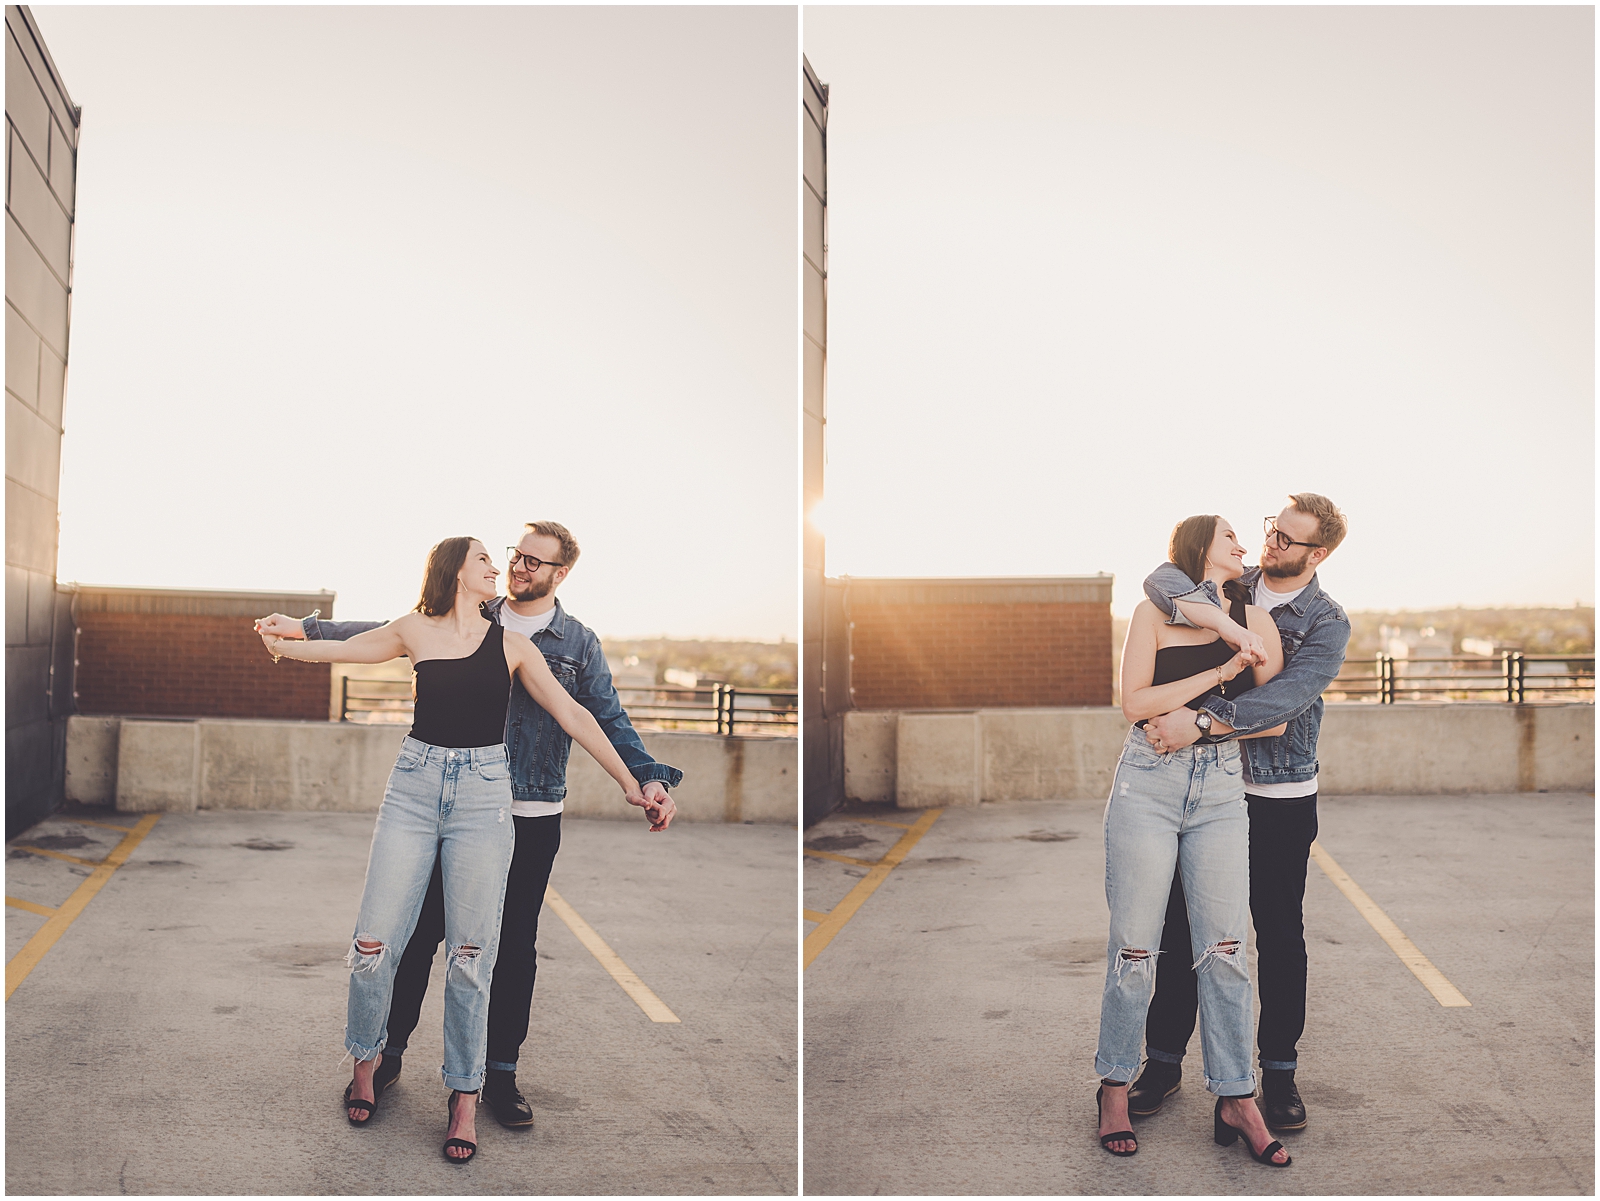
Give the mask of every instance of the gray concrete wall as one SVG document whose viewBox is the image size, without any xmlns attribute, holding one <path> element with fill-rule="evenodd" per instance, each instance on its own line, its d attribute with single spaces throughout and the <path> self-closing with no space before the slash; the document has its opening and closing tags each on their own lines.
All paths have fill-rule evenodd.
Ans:
<svg viewBox="0 0 1600 1201">
<path fill-rule="evenodd" d="M 851 800 L 892 801 L 905 808 L 974 804 L 985 801 L 1106 797 L 1128 723 L 1115 708 L 978 710 L 966 712 L 851 712 L 845 720 L 845 787 Z M 1526 706 L 1463 704 L 1352 705 L 1328 704 L 1320 742 L 1320 789 L 1323 794 L 1383 795 L 1594 790 L 1594 709 L 1592 705 Z"/>
<path fill-rule="evenodd" d="M 6 6 L 5 425 L 6 435 L 5 508 L 6 808 L 8 837 L 52 811 L 62 796 L 65 715 L 72 711 L 72 654 L 69 598 L 57 594 L 58 492 L 71 294 L 78 113 L 25 6 Z"/>
<path fill-rule="evenodd" d="M 66 743 L 66 796 L 71 801 L 115 806 L 120 812 L 192 812 L 197 809 L 262 809 L 296 811 L 376 811 L 406 728 L 402 726 L 230 719 L 173 720 L 73 716 L 68 723 Z M 798 818 L 797 740 L 748 738 L 673 732 L 641 732 L 651 755 L 684 771 L 684 784 L 674 792 L 682 820 L 794 824 Z M 566 811 L 578 816 L 637 820 L 639 812 L 624 803 L 616 786 L 584 752 L 575 748 L 570 759 Z"/>
<path fill-rule="evenodd" d="M 801 85 L 803 243 L 802 247 L 803 307 L 802 342 L 803 513 L 802 540 L 803 644 L 801 694 L 805 788 L 804 809 L 806 823 L 817 821 L 843 801 L 842 714 L 850 707 L 848 641 L 838 582 L 826 580 L 825 534 L 811 518 L 823 498 L 825 485 L 827 244 L 826 131 L 828 90 L 803 58 Z"/>
</svg>

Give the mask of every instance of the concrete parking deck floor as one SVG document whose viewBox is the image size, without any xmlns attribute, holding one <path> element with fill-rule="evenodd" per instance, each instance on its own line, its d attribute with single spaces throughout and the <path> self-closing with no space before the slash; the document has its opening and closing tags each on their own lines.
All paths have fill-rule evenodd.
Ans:
<svg viewBox="0 0 1600 1201">
<path fill-rule="evenodd" d="M 1198 1036 L 1191 1044 L 1183 1088 L 1157 1116 L 1139 1121 L 1140 1153 L 1122 1160 L 1103 1152 L 1096 1141 L 1094 1056 L 1107 936 L 1100 802 L 1021 802 L 946 811 L 805 973 L 805 1186 L 808 1194 L 1592 1194 L 1594 1190 L 1594 795 L 1333 797 L 1320 800 L 1321 845 L 1471 1002 L 1471 1008 L 1442 1008 L 1315 864 L 1310 867 L 1306 907 L 1312 977 L 1299 1080 L 1311 1119 L 1307 1130 L 1282 1137 L 1296 1161 L 1283 1171 L 1255 1165 L 1238 1145 L 1224 1150 L 1211 1142 L 1211 1100 L 1200 1083 Z M 876 860 L 902 832 L 854 820 L 863 814 L 908 823 L 915 815 L 868 809 L 833 816 L 805 833 L 808 846 Z M 806 907 L 824 913 L 844 896 L 866 869 L 807 856 L 803 872 Z"/>
<path fill-rule="evenodd" d="M 7 1002 L 6 1187 L 10 1194 L 791 1194 L 797 1186 L 795 832 L 792 827 L 678 823 L 665 834 L 649 834 L 642 823 L 566 819 L 552 885 L 682 1021 L 653 1024 L 547 905 L 541 919 L 540 973 L 519 1080 L 537 1115 L 532 1131 L 506 1131 L 480 1110 L 478 1157 L 463 1168 L 442 1159 L 447 1094 L 437 1075 L 442 1056 L 442 967 L 437 970 L 399 1082 L 385 1094 L 370 1130 L 348 1126 L 339 1100 L 351 1069 L 341 1062 L 348 950 L 373 822 L 371 815 L 228 811 L 164 816 Z M 82 882 L 90 868 L 10 850 L 6 894 L 55 908 Z M 121 839 L 118 832 L 57 816 L 15 840 L 99 860 Z M 8 959 L 46 918 L 7 906 Z M 76 816 L 133 826 L 133 818 L 81 809 Z"/>
</svg>

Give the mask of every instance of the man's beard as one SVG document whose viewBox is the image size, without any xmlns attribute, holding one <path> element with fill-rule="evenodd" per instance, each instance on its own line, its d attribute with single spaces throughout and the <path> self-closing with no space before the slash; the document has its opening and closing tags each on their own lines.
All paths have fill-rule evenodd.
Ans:
<svg viewBox="0 0 1600 1201">
<path fill-rule="evenodd" d="M 1290 564 L 1279 554 L 1273 564 L 1262 563 L 1262 572 L 1266 577 L 1274 579 L 1282 579 L 1296 577 L 1305 570 L 1309 554 L 1309 550 L 1302 552 L 1297 562 Z"/>
<path fill-rule="evenodd" d="M 540 600 L 549 594 L 554 586 L 553 582 L 547 579 L 542 581 L 536 578 L 532 584 L 524 589 L 519 591 L 513 579 L 508 577 L 507 584 L 507 591 L 509 599 L 520 602 Z"/>
</svg>

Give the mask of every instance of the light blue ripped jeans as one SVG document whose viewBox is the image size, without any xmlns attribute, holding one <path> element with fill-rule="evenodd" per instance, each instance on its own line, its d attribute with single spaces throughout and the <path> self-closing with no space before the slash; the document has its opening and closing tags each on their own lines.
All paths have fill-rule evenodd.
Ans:
<svg viewBox="0 0 1600 1201">
<path fill-rule="evenodd" d="M 345 1047 L 357 1060 L 371 1060 L 384 1048 L 394 975 L 417 922 L 437 854 L 443 871 L 447 964 L 445 998 L 443 1083 L 464 1093 L 479 1090 L 484 1077 L 491 978 L 497 952 L 507 876 L 515 843 L 508 760 L 505 745 L 467 749 L 435 747 L 407 736 L 389 778 L 373 837 L 359 917 L 347 961 L 351 968 Z"/>
<path fill-rule="evenodd" d="M 1111 915 L 1096 1072 L 1106 1080 L 1130 1081 L 1137 1075 L 1175 861 L 1181 870 L 1190 919 L 1207 1090 L 1222 1097 L 1254 1094 L 1252 997 L 1246 955 L 1249 890 L 1249 824 L 1238 743 L 1230 741 L 1159 754 L 1146 741 L 1144 730 L 1133 726 L 1124 742 L 1105 815 L 1106 891 Z"/>
</svg>

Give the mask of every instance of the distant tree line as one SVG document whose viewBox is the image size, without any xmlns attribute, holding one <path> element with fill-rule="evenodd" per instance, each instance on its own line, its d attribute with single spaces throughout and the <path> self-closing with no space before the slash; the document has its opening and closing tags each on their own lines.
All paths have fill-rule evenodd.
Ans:
<svg viewBox="0 0 1600 1201">
<path fill-rule="evenodd" d="M 602 641 L 606 656 L 617 661 L 635 655 L 642 662 L 653 662 L 656 667 L 656 683 L 665 683 L 664 672 L 670 669 L 693 671 L 702 678 L 729 683 L 736 687 L 792 689 L 797 686 L 798 649 L 796 644 L 782 641 L 774 643 L 729 641 L 661 639 L 634 639 L 605 637 Z"/>
<path fill-rule="evenodd" d="M 1382 649 L 1381 626 L 1420 631 L 1431 627 L 1437 636 L 1449 635 L 1452 653 L 1460 653 L 1462 638 L 1488 641 L 1529 654 L 1594 654 L 1595 642 L 1595 607 L 1576 606 L 1568 608 L 1461 608 L 1413 610 L 1374 610 L 1350 612 L 1352 631 L 1348 657 L 1370 657 Z"/>
</svg>

